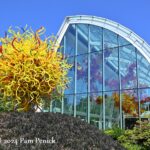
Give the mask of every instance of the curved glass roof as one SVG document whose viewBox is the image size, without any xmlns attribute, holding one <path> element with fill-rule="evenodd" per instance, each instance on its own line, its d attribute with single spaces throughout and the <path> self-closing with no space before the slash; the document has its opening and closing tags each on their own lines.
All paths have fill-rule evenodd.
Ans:
<svg viewBox="0 0 150 150">
<path fill-rule="evenodd" d="M 78 24 L 76 23 L 85 24 L 89 24 L 97 26 L 102 27 L 109 30 L 114 32 L 115 33 L 119 35 L 125 39 L 134 46 L 135 46 L 140 53 L 146 58 L 149 63 L 150 61 L 150 46 L 141 38 L 136 34 L 134 32 L 118 23 L 115 22 L 108 19 L 102 18 L 101 17 L 89 16 L 81 15 L 83 16 L 72 16 L 66 17 L 57 35 L 58 37 L 58 42 L 60 43 L 64 35 L 70 24 Z M 81 29 L 82 32 L 81 33 L 83 38 L 85 37 L 86 39 L 86 36 L 84 36 L 84 30 Z M 115 44 L 115 40 L 114 42 L 112 38 L 111 44 L 112 43 Z M 93 38 L 93 40 L 95 36 L 96 38 L 95 33 L 99 34 L 97 33 L 99 32 L 95 32 Z M 91 36 L 91 41 L 92 39 L 92 34 Z M 96 44 L 97 43 L 93 44 L 96 45 Z M 109 32 L 108 34 L 110 34 Z M 96 49 L 96 46 L 95 47 Z"/>
</svg>

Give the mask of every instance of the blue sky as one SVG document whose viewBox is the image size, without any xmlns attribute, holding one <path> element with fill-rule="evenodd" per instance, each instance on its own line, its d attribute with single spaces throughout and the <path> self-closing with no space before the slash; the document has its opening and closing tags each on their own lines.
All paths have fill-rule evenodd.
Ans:
<svg viewBox="0 0 150 150">
<path fill-rule="evenodd" d="M 65 17 L 65 16 L 78 15 L 91 15 L 98 16 L 110 19 L 119 23 L 129 28 L 143 38 L 146 42 L 150 44 L 150 0 L 1 0 L 0 3 L 1 6 L 0 11 L 0 36 L 3 36 L 5 31 L 11 26 L 13 27 L 17 26 L 24 27 L 26 24 L 30 26 L 35 30 L 42 26 L 46 27 L 46 35 L 56 34 L 60 27 Z"/>
</svg>

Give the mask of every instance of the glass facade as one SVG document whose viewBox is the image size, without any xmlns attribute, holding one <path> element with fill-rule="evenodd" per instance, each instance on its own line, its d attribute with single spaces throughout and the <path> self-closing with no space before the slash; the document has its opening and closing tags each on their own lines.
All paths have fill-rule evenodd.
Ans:
<svg viewBox="0 0 150 150">
<path fill-rule="evenodd" d="M 94 25 L 84 24 L 70 24 L 61 42 L 62 48 L 61 50 L 68 61 L 73 66 L 70 70 L 68 75 L 71 80 L 64 94 L 62 101 L 61 112 L 67 114 L 80 118 L 96 126 L 101 129 L 111 128 L 115 126 L 119 127 L 124 128 L 126 118 L 131 118 L 146 117 L 147 114 L 150 113 L 150 64 L 136 48 L 126 40 L 122 37 L 111 31 Z M 55 105 L 60 107 L 60 105 L 56 104 Z"/>
</svg>

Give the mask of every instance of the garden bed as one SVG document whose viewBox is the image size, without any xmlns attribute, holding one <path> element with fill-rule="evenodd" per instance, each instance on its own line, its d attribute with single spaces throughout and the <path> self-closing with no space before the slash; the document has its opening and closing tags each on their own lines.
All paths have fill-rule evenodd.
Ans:
<svg viewBox="0 0 150 150">
<path fill-rule="evenodd" d="M 100 131 L 95 127 L 86 123 L 77 118 L 74 118 L 70 116 L 57 113 L 56 114 L 52 113 L 33 113 L 0 113 L 0 149 L 13 149 L 17 150 L 21 149 L 24 150 L 30 149 L 34 150 L 35 149 L 46 150 L 50 149 L 61 150 L 65 149 L 68 150 L 80 150 L 86 149 L 93 150 L 123 150 L 122 146 L 115 141 L 109 136 L 106 135 Z"/>
</svg>

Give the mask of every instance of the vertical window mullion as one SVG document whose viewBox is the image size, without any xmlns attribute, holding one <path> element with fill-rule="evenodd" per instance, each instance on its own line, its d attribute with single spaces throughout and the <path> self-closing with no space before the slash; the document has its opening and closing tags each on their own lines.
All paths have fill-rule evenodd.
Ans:
<svg viewBox="0 0 150 150">
<path fill-rule="evenodd" d="M 136 71 L 137 85 L 137 91 L 138 105 L 138 109 L 139 113 L 138 111 L 139 115 L 138 113 L 139 117 L 139 121 L 141 119 L 140 115 L 141 116 L 140 108 L 141 108 L 140 100 L 139 89 L 139 73 L 138 60 L 138 55 L 137 50 L 135 47 L 136 55 Z"/>
<path fill-rule="evenodd" d="M 66 36 L 64 34 L 63 44 L 64 42 L 63 46 L 64 44 L 63 48 L 63 52 L 62 52 L 65 57 L 66 44 Z M 61 97 L 61 112 L 63 115 L 64 111 L 64 99 L 65 98 Z"/>
<path fill-rule="evenodd" d="M 90 25 L 88 25 L 88 96 L 87 109 L 87 122 L 90 123 Z"/>
<path fill-rule="evenodd" d="M 121 73 L 120 69 L 121 71 L 120 66 L 120 48 L 119 39 L 119 35 L 117 36 L 118 48 L 118 69 L 119 83 L 119 98 L 120 104 L 119 108 L 120 116 L 119 114 L 120 118 L 119 117 L 120 121 L 120 127 L 122 130 L 123 126 L 123 119 L 122 115 L 123 117 L 122 106 L 122 95 L 121 88 L 122 90 L 121 83 Z"/>
<path fill-rule="evenodd" d="M 103 102 L 103 128 L 105 131 L 105 91 L 104 93 L 105 89 L 105 62 L 104 58 L 105 60 L 104 56 L 105 58 L 104 53 L 104 28 L 102 28 L 102 60 L 103 58 L 102 65 L 103 65 L 102 70 L 102 72 L 103 76 L 102 74 L 103 78 L 103 84 L 102 88 Z"/>
<path fill-rule="evenodd" d="M 76 102 L 77 94 L 76 96 L 77 91 L 76 87 L 77 89 L 77 52 L 78 46 L 77 48 L 78 43 L 77 45 L 78 37 L 78 29 L 76 23 L 75 25 L 75 55 L 74 59 L 75 63 L 75 75 L 74 73 L 75 77 L 74 75 L 75 80 L 74 89 L 74 117 L 76 117 Z"/>
</svg>

